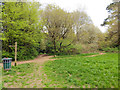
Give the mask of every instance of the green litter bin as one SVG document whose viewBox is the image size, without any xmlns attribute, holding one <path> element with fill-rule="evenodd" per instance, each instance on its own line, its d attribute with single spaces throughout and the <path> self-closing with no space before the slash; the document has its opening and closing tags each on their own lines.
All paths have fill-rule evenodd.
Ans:
<svg viewBox="0 0 120 90">
<path fill-rule="evenodd" d="M 11 68 L 11 64 L 12 58 L 5 58 L 1 59 L 3 60 L 3 66 L 4 70 L 10 70 Z"/>
</svg>

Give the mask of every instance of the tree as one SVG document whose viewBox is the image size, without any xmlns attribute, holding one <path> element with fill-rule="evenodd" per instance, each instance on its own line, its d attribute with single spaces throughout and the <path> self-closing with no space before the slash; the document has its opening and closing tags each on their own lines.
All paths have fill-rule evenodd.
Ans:
<svg viewBox="0 0 120 90">
<path fill-rule="evenodd" d="M 48 33 L 47 35 L 48 39 L 48 43 L 51 47 L 51 51 L 54 50 L 53 52 L 55 53 L 57 52 L 61 52 L 66 48 L 72 44 L 74 40 L 74 32 L 72 28 L 73 22 L 71 15 L 71 14 L 63 10 L 59 7 L 54 5 L 48 5 L 45 9 L 43 13 L 42 17 L 46 22 L 45 26 L 46 26 L 47 33 Z"/>
<path fill-rule="evenodd" d="M 81 32 L 85 31 L 84 30 L 84 27 L 86 27 L 86 25 L 92 24 L 92 20 L 91 20 L 89 16 L 88 18 L 88 15 L 83 11 L 77 11 L 79 10 L 75 11 L 72 13 L 72 18 L 73 16 L 74 23 L 73 27 L 76 34 L 77 40 L 78 41 L 80 41 L 80 37 L 79 37 Z M 81 35 L 82 35 L 82 34 L 81 33 Z"/>
<path fill-rule="evenodd" d="M 41 40 L 42 35 L 41 32 L 42 27 L 42 23 L 39 17 L 39 16 L 41 12 L 39 9 L 39 5 L 41 4 L 35 2 L 31 3 L 25 2 L 3 2 L 4 4 L 2 8 L 2 14 L 3 30 L 4 37 L 3 42 L 3 50 L 6 52 L 11 52 L 9 53 L 13 55 L 13 48 L 10 48 L 9 45 L 14 45 L 14 44 L 17 40 L 18 44 L 18 59 L 24 59 L 31 58 L 37 55 L 38 54 L 39 44 Z"/>
<path fill-rule="evenodd" d="M 118 21 L 119 19 L 118 18 L 120 14 L 119 15 L 118 8 L 120 4 L 120 2 L 114 2 L 109 5 L 108 6 L 106 9 L 108 10 L 109 14 L 108 18 L 105 19 L 102 25 L 103 26 L 108 26 L 108 31 L 105 33 L 107 34 L 105 40 L 108 44 L 109 42 L 109 47 L 118 47 L 119 43 L 118 40 L 119 42 L 118 38 L 119 40 L 118 33 L 120 36 L 118 29 L 119 31 L 118 26 L 120 23 Z"/>
</svg>

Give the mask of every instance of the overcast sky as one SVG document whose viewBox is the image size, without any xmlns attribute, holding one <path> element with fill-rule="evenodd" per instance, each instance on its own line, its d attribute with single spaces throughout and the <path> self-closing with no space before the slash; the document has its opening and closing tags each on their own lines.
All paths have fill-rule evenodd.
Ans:
<svg viewBox="0 0 120 90">
<path fill-rule="evenodd" d="M 63 9 L 71 12 L 77 9 L 80 9 L 85 10 L 88 15 L 89 16 L 90 16 L 95 26 L 98 26 L 101 31 L 104 32 L 106 31 L 106 28 L 105 27 L 101 27 L 100 24 L 102 24 L 105 18 L 107 18 L 108 14 L 107 10 L 106 12 L 106 8 L 111 2 L 112 4 L 112 0 L 36 0 L 39 1 L 42 5 L 53 4 L 57 5 L 59 6 Z"/>
</svg>

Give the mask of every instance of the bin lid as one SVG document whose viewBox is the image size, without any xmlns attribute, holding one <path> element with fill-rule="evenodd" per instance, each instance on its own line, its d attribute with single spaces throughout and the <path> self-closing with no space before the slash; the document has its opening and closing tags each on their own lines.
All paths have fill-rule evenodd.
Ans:
<svg viewBox="0 0 120 90">
<path fill-rule="evenodd" d="M 1 60 L 12 60 L 12 58 L 4 58 Z"/>
</svg>

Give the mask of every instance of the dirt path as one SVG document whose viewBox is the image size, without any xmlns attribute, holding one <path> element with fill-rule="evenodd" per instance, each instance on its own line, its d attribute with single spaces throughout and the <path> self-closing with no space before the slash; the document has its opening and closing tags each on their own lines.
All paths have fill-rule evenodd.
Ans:
<svg viewBox="0 0 120 90">
<path fill-rule="evenodd" d="M 38 62 L 42 64 L 43 63 L 46 61 L 51 60 L 56 60 L 54 59 L 50 59 L 51 57 L 55 57 L 53 56 L 49 56 L 45 54 L 41 55 L 38 56 L 38 57 L 33 60 L 25 61 L 18 61 L 17 64 L 29 63 L 34 62 Z M 12 62 L 12 64 L 13 66 L 15 62 Z"/>
<path fill-rule="evenodd" d="M 105 54 L 107 53 L 100 53 L 96 55 L 85 56 L 88 57 L 92 57 Z"/>
<path fill-rule="evenodd" d="M 36 58 L 32 60 L 24 61 L 17 61 L 17 65 L 27 63 L 36 62 L 37 63 L 38 62 L 42 64 L 46 61 L 51 60 L 56 60 L 54 59 L 50 59 L 51 57 L 55 57 L 53 56 L 49 56 L 45 54 L 41 55 L 40 55 Z M 16 64 L 15 63 L 14 60 L 11 64 L 12 65 Z M 3 67 L 3 64 L 1 62 L 0 65 L 1 66 Z"/>
<path fill-rule="evenodd" d="M 40 55 L 36 58 L 32 60 L 22 61 L 17 61 L 17 65 L 20 64 L 29 63 L 34 62 L 38 62 L 42 64 L 43 63 L 46 61 L 51 60 L 56 60 L 54 59 L 50 59 L 51 57 L 55 57 L 53 56 L 49 56 L 45 54 L 41 55 Z M 96 55 L 84 56 L 87 57 L 92 57 L 105 54 L 107 53 L 100 53 Z M 12 65 L 16 64 L 15 63 L 14 60 L 11 64 Z M 1 66 L 3 67 L 3 64 L 1 62 L 0 65 Z"/>
</svg>

